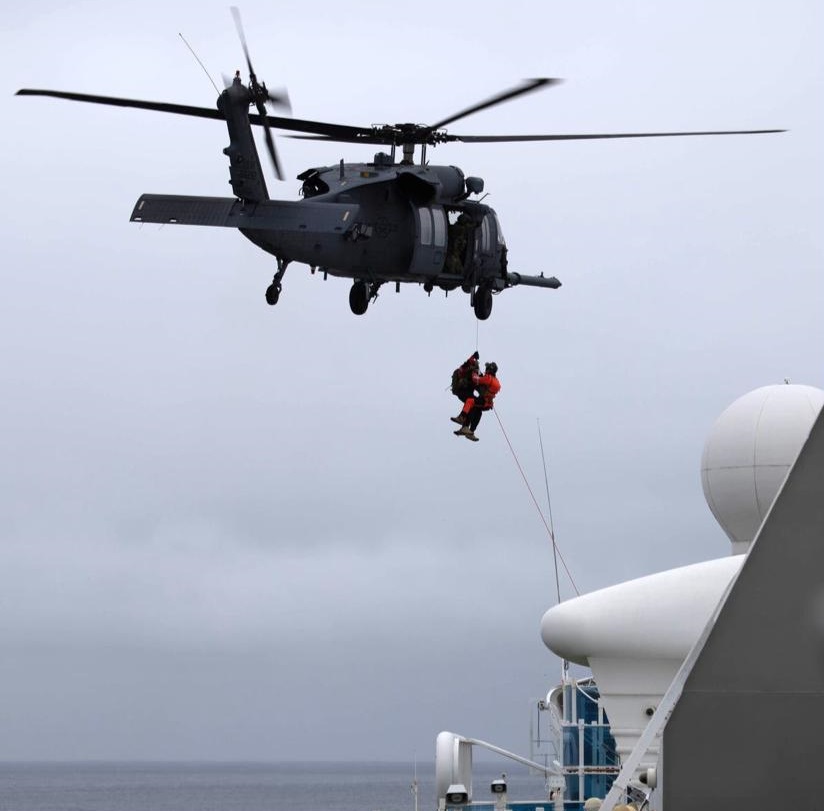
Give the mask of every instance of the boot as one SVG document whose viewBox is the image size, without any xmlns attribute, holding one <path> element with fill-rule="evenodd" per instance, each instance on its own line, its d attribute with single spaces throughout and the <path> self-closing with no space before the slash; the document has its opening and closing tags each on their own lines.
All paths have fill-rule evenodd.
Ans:
<svg viewBox="0 0 824 811">
<path fill-rule="evenodd" d="M 479 439 L 472 430 L 467 430 L 462 433 L 466 438 L 474 442 L 478 442 Z"/>
<path fill-rule="evenodd" d="M 471 432 L 468 427 L 464 424 L 461 428 L 453 432 L 456 436 L 464 436 Z"/>
<path fill-rule="evenodd" d="M 451 421 L 458 424 L 463 426 L 465 423 L 465 417 L 463 413 L 462 412 L 456 417 L 450 417 Z"/>
</svg>

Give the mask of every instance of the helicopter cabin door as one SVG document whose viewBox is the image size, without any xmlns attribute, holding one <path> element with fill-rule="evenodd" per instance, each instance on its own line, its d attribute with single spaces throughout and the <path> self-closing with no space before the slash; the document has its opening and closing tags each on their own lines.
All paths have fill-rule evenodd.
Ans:
<svg viewBox="0 0 824 811">
<path fill-rule="evenodd" d="M 491 265 L 504 244 L 503 236 L 496 215 L 490 209 L 483 217 L 480 228 L 476 229 L 475 242 L 475 257 L 482 265 Z"/>
<path fill-rule="evenodd" d="M 444 264 L 447 242 L 447 216 L 442 206 L 414 206 L 416 230 L 415 242 L 410 270 L 410 275 L 428 277 L 439 274 Z"/>
</svg>

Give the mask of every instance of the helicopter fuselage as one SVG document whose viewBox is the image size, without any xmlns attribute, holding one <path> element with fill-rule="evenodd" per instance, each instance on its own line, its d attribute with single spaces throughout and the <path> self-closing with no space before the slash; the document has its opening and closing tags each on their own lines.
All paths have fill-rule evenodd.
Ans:
<svg viewBox="0 0 824 811">
<path fill-rule="evenodd" d="M 294 203 L 295 210 L 316 213 L 323 206 L 345 207 L 331 233 L 321 234 L 307 222 L 288 224 L 283 228 L 241 228 L 242 233 L 255 244 L 284 261 L 305 263 L 330 275 L 368 281 L 372 285 L 388 282 L 410 282 L 450 289 L 484 279 L 496 289 L 505 288 L 505 244 L 495 213 L 486 205 L 461 199 L 465 197 L 463 173 L 457 167 L 425 167 L 394 164 L 380 152 L 372 164 L 350 164 L 312 169 L 301 174 L 303 200 Z M 466 232 L 460 240 L 455 234 L 463 228 Z"/>
<path fill-rule="evenodd" d="M 329 275 L 365 281 L 375 288 L 386 282 L 410 282 L 446 290 L 482 284 L 499 291 L 516 282 L 507 276 L 506 245 L 495 212 L 485 204 L 464 199 L 464 175 L 457 167 L 423 167 L 392 164 L 379 154 L 374 163 L 310 169 L 298 177 L 303 180 L 302 201 L 246 201 L 229 198 L 208 198 L 171 195 L 142 195 L 132 214 L 132 221 L 236 227 L 254 244 L 276 257 L 282 266 L 297 261 Z"/>
</svg>

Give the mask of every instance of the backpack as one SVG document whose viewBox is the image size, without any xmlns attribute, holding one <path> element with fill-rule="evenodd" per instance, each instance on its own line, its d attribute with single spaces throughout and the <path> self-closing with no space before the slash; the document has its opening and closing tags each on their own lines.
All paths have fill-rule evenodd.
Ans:
<svg viewBox="0 0 824 811">
<path fill-rule="evenodd" d="M 471 383 L 471 370 L 468 363 L 464 363 L 453 371 L 451 382 L 451 393 L 457 396 L 463 390 Z"/>
</svg>

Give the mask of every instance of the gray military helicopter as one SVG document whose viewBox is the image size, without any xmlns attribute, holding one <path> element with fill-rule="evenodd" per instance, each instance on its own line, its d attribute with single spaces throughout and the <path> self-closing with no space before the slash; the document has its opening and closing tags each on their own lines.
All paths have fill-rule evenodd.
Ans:
<svg viewBox="0 0 824 811">
<path fill-rule="evenodd" d="M 230 182 L 235 197 L 143 194 L 131 214 L 131 222 L 232 227 L 276 259 L 277 271 L 265 294 L 268 305 L 279 301 L 284 273 L 291 262 L 307 263 L 312 272 L 353 279 L 348 300 L 353 314 L 364 314 L 384 283 L 416 283 L 429 293 L 437 287 L 448 292 L 460 288 L 468 294 L 477 319 L 486 320 L 491 314 L 494 294 L 517 285 L 557 289 L 562 284 L 555 278 L 509 271 L 506 245 L 496 212 L 476 197 L 485 189 L 482 178 L 468 177 L 456 166 L 430 166 L 426 160 L 427 147 L 453 142 L 476 143 L 771 133 L 783 130 L 752 130 L 648 133 L 521 135 L 460 135 L 447 132 L 446 126 L 469 115 L 560 82 L 550 78 L 532 79 L 430 125 L 406 123 L 361 127 L 267 115 L 267 102 L 288 107 L 288 95 L 270 92 L 256 77 L 237 8 L 232 9 L 247 64 L 250 80 L 245 86 L 238 71 L 218 97 L 216 109 L 40 89 L 20 89 L 16 95 L 41 96 L 159 111 L 226 121 L 230 142 L 224 153 L 230 161 Z M 388 152 L 378 151 L 371 163 L 347 163 L 311 168 L 299 174 L 302 199 L 295 201 L 274 200 L 269 197 L 251 127 L 263 126 L 267 150 L 278 180 L 284 177 L 274 144 L 272 129 L 303 133 L 292 137 L 390 147 Z M 415 164 L 415 147 L 420 147 L 420 160 Z"/>
</svg>

